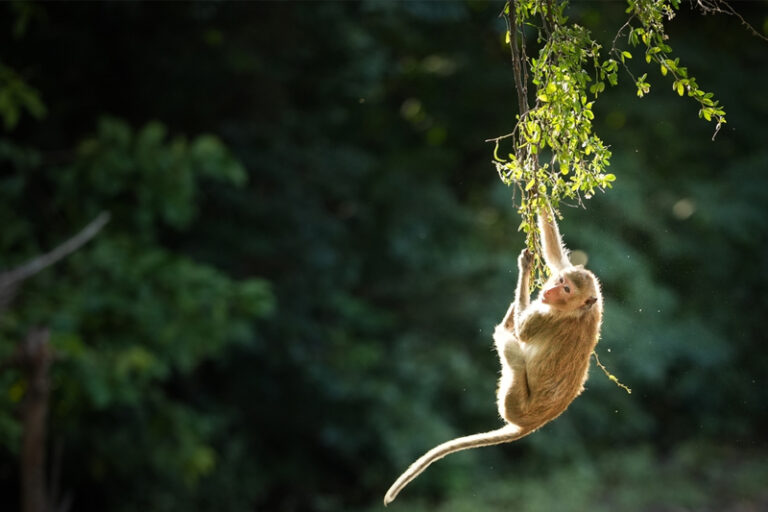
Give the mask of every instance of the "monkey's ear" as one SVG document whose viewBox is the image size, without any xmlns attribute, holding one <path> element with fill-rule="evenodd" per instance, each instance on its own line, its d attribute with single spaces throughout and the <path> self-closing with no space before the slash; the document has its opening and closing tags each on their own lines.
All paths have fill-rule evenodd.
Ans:
<svg viewBox="0 0 768 512">
<path fill-rule="evenodd" d="M 597 297 L 593 296 L 592 296 L 585 300 L 584 305 L 583 307 L 586 309 L 590 309 L 597 301 Z"/>
</svg>

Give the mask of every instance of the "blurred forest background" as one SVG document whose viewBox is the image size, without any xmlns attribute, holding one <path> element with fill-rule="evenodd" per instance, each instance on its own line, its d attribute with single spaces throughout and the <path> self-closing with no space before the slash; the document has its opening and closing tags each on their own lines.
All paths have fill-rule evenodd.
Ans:
<svg viewBox="0 0 768 512">
<path fill-rule="evenodd" d="M 10 359 L 33 327 L 48 327 L 56 358 L 51 366 L 47 472 L 55 503 L 80 511 L 379 511 L 384 490 L 414 458 L 443 440 L 500 426 L 493 399 L 498 366 L 490 335 L 512 298 L 522 240 L 510 190 L 501 183 L 491 162 L 493 146 L 482 141 L 511 131 L 515 114 L 514 82 L 498 2 L 362 2 L 4 3 L 0 15 L 0 270 L 11 269 L 67 240 L 103 210 L 111 213 L 111 222 L 85 247 L 24 283 L 0 318 L 0 361 Z M 401 512 L 522 511 L 768 511 L 768 339 L 763 316 L 768 310 L 768 43 L 752 36 L 734 17 L 699 16 L 686 2 L 669 26 L 670 43 L 704 89 L 713 91 L 728 111 L 728 123 L 712 142 L 713 125 L 697 118 L 697 104 L 671 91 L 671 81 L 637 58 L 631 65 L 652 82 L 651 94 L 640 100 L 626 78 L 596 103 L 596 128 L 614 152 L 615 187 L 579 208 L 563 208 L 562 229 L 569 248 L 584 251 L 604 285 L 606 308 L 599 354 L 603 363 L 634 391 L 629 396 L 592 365 L 588 389 L 561 418 L 519 443 L 456 454 L 434 465 L 390 507 Z M 27 373 L 8 364 L 0 370 L 0 510 L 19 510 L 21 413 L 29 385 Z M 569 14 L 608 45 L 625 18 L 623 3 L 574 1 Z M 768 30 L 768 3 L 738 1 L 735 6 L 762 34 Z"/>
</svg>

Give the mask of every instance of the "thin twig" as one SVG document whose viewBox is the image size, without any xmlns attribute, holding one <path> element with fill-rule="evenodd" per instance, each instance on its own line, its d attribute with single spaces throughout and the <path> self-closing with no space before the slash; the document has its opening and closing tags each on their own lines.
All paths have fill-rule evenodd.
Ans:
<svg viewBox="0 0 768 512">
<path fill-rule="evenodd" d="M 619 37 L 624 31 L 627 27 L 631 27 L 630 23 L 634 19 L 635 15 L 634 12 L 622 26 L 617 32 L 612 42 L 612 50 L 616 50 L 616 43 Z"/>
<path fill-rule="evenodd" d="M 617 61 L 621 63 L 623 68 L 632 80 L 634 84 L 638 81 L 627 65 L 625 61 L 621 56 L 621 53 L 617 47 L 616 43 L 621 34 L 623 33 L 626 28 L 632 28 L 631 21 L 637 16 L 633 13 L 617 32 L 613 40 L 609 53 L 614 55 L 617 57 Z"/>
<path fill-rule="evenodd" d="M 736 17 L 745 28 L 753 35 L 768 42 L 768 37 L 760 33 L 739 13 L 727 2 L 720 0 L 697 0 L 696 4 L 704 14 L 708 14 L 713 13 L 731 15 Z"/>
<path fill-rule="evenodd" d="M 494 138 L 484 140 L 484 142 L 498 142 L 501 140 L 515 136 L 519 129 L 520 123 L 524 118 L 522 115 L 520 118 L 520 122 L 517 123 L 513 129 L 513 131 L 507 134 Z"/>
<path fill-rule="evenodd" d="M 622 388 L 629 394 L 632 392 L 630 388 L 619 381 L 617 377 L 609 372 L 606 368 L 600 361 L 596 351 L 593 349 L 593 355 L 595 359 L 597 364 L 604 373 L 608 376 L 609 380 L 613 381 L 616 385 Z"/>
<path fill-rule="evenodd" d="M 487 139 L 485 139 L 484 142 L 499 142 L 499 141 L 507 138 L 512 137 L 515 135 L 515 131 L 495 138 Z"/>
</svg>

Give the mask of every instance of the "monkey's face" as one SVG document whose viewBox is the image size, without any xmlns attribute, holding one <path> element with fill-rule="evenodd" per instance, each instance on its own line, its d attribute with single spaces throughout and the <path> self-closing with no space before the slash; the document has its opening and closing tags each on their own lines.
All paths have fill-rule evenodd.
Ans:
<svg viewBox="0 0 768 512">
<path fill-rule="evenodd" d="M 541 301 L 551 307 L 562 310 L 570 310 L 574 308 L 570 306 L 576 291 L 575 287 L 571 280 L 566 275 L 558 275 L 549 281 L 542 292 Z"/>
<path fill-rule="evenodd" d="M 544 288 L 541 297 L 541 301 L 553 308 L 564 312 L 573 311 L 585 305 L 585 301 L 591 297 L 589 283 L 585 281 L 581 275 L 576 276 L 566 273 L 562 273 L 551 278 Z M 578 286 L 575 281 L 579 281 L 582 286 Z"/>
</svg>

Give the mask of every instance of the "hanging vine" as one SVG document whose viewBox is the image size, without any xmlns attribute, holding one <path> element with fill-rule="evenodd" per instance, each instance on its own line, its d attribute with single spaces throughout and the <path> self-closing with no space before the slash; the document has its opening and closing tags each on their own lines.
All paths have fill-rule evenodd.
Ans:
<svg viewBox="0 0 768 512">
<path fill-rule="evenodd" d="M 536 214 L 548 201 L 557 213 L 561 200 L 568 199 L 579 205 L 596 193 L 611 187 L 616 177 L 607 171 L 612 153 L 593 129 L 593 106 L 607 85 L 616 86 L 622 69 L 635 85 L 639 98 L 650 91 L 646 72 L 639 76 L 629 67 L 635 52 L 644 54 L 646 63 L 659 65 L 662 75 L 671 77 L 673 90 L 681 96 L 686 95 L 700 104 L 699 117 L 716 123 L 715 135 L 726 121 L 725 112 L 713 95 L 700 89 L 696 80 L 673 54 L 663 24 L 675 16 L 681 0 L 627 0 L 628 19 L 618 30 L 610 48 L 605 51 L 586 28 L 570 21 L 566 15 L 568 0 L 509 0 L 500 15 L 506 22 L 506 39 L 511 55 L 518 109 L 515 126 L 510 133 L 488 140 L 495 143 L 494 162 L 501 180 L 516 189 L 518 211 L 521 217 L 520 229 L 526 233 L 526 245 L 534 254 L 534 279 L 540 285 L 546 277 L 546 267 L 540 257 L 540 242 L 536 224 Z M 530 51 L 526 43 L 535 39 L 536 51 Z"/>
</svg>

